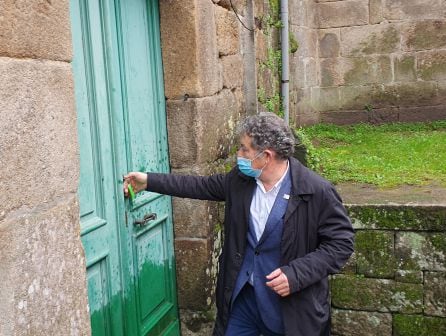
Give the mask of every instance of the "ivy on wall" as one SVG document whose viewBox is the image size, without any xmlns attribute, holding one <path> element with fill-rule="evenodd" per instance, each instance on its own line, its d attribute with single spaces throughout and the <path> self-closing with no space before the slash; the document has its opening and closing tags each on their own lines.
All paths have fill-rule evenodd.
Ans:
<svg viewBox="0 0 446 336">
<path fill-rule="evenodd" d="M 258 101 L 265 109 L 282 117 L 284 116 L 283 107 L 280 90 L 280 81 L 282 69 L 282 52 L 280 46 L 279 38 L 280 30 L 283 26 L 280 17 L 280 0 L 268 0 L 268 10 L 262 21 L 263 32 L 266 37 L 267 51 L 267 56 L 265 60 L 259 63 L 259 75 L 263 80 L 258 81 L 258 89 L 257 93 Z M 289 37 L 290 53 L 295 53 L 298 49 L 298 43 L 293 33 L 289 32 Z"/>
</svg>

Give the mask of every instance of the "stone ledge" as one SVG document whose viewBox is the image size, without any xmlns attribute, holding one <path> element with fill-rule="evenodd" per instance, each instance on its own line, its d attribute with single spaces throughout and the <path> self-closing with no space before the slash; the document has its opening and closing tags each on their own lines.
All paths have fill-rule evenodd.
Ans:
<svg viewBox="0 0 446 336">
<path fill-rule="evenodd" d="M 348 211 L 355 229 L 374 229 L 397 230 L 432 231 L 446 231 L 446 206 L 405 205 L 360 205 L 346 205 Z"/>
</svg>

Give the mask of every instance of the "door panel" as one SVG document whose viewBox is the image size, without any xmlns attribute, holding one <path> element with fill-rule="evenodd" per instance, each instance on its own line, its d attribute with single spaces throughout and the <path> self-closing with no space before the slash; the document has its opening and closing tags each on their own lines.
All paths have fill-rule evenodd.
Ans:
<svg viewBox="0 0 446 336">
<path fill-rule="evenodd" d="M 107 64 L 104 54 L 107 49 L 106 38 L 109 22 L 107 21 L 109 8 L 98 1 L 71 1 L 71 14 L 73 27 L 72 32 L 75 55 L 72 66 L 74 75 L 78 123 L 78 137 L 80 148 L 80 182 L 79 189 L 81 236 L 86 256 L 88 289 L 92 329 L 94 335 L 123 335 L 123 320 L 113 318 L 113 314 L 122 315 L 121 290 L 119 245 L 114 190 L 114 173 L 109 167 L 114 158 L 110 128 L 99 125 L 110 125 L 111 101 L 109 95 Z"/>
<path fill-rule="evenodd" d="M 127 171 L 148 171 L 167 172 L 169 168 L 168 163 L 167 138 L 160 52 L 158 13 L 157 1 L 120 1 L 121 71 L 122 90 L 126 98 L 123 110 L 123 118 L 125 125 Z M 127 211 L 130 230 L 128 246 L 132 246 L 129 257 L 129 273 L 133 275 L 135 283 L 133 294 L 135 298 L 135 313 L 131 317 L 136 326 L 135 335 L 164 335 L 170 327 L 178 333 L 173 247 L 173 235 L 170 197 L 147 192 L 138 195 L 133 203 L 128 203 Z M 135 225 L 134 222 L 154 213 L 157 217 L 143 225 Z"/>
<path fill-rule="evenodd" d="M 134 202 L 124 200 L 122 192 L 122 175 L 129 171 L 152 171 L 165 172 L 169 171 L 163 86 L 159 34 L 158 5 L 157 1 L 125 0 L 71 0 L 71 11 L 74 57 L 73 64 L 78 120 L 78 129 L 81 159 L 79 192 L 82 240 L 87 261 L 88 292 L 93 335 L 179 335 L 179 328 L 176 296 L 171 205 L 170 197 L 147 192 L 139 194 Z M 157 214 L 142 226 L 134 223 L 150 214 Z"/>
</svg>

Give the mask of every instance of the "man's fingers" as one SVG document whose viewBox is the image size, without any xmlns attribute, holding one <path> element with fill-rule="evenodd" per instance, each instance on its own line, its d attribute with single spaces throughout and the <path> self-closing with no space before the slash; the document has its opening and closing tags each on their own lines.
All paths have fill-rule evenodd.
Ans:
<svg viewBox="0 0 446 336">
<path fill-rule="evenodd" d="M 272 272 L 268 275 L 265 277 L 269 280 L 273 279 L 277 277 L 281 274 L 282 274 L 282 272 L 280 268 L 278 269 L 277 269 Z"/>
</svg>

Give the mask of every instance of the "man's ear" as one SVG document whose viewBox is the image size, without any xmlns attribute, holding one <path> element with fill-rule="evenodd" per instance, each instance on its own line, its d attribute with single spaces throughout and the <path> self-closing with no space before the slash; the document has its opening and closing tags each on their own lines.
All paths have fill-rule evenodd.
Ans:
<svg viewBox="0 0 446 336">
<path fill-rule="evenodd" d="M 274 159 L 275 154 L 272 150 L 266 149 L 265 151 L 264 149 L 265 158 L 266 158 L 270 161 Z"/>
</svg>

